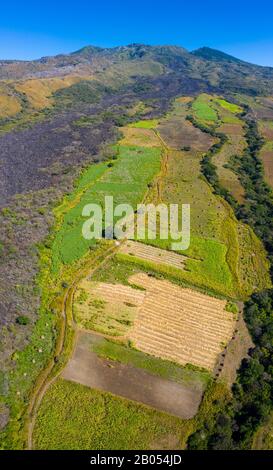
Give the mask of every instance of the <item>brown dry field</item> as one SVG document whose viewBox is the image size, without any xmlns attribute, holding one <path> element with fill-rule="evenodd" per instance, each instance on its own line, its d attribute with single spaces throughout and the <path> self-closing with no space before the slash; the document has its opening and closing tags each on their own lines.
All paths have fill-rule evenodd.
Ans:
<svg viewBox="0 0 273 470">
<path fill-rule="evenodd" d="M 186 146 L 190 146 L 192 150 L 204 152 L 208 150 L 213 144 L 214 140 L 212 137 L 196 128 L 189 122 L 185 120 L 182 116 L 175 116 L 167 119 L 161 122 L 157 129 L 164 140 L 169 147 L 176 149 L 180 149 Z"/>
<path fill-rule="evenodd" d="M 106 391 L 130 400 L 136 401 L 184 419 L 190 419 L 197 413 L 199 405 L 201 401 L 203 390 L 197 388 L 193 389 L 173 381 L 164 379 L 128 364 L 122 364 L 115 361 L 99 358 L 95 353 L 91 352 L 88 343 L 88 336 L 93 335 L 82 331 L 79 336 L 75 350 L 71 359 L 62 374 L 62 378 L 72 381 L 100 390 Z"/>
<path fill-rule="evenodd" d="M 265 139 L 273 141 L 273 121 L 260 121 L 259 124 L 259 130 L 262 134 Z"/>
<path fill-rule="evenodd" d="M 35 79 L 31 79 L 23 81 L 18 82 L 15 87 L 19 92 L 26 94 L 27 98 L 34 109 L 42 109 L 46 107 L 50 107 L 53 103 L 51 97 L 53 93 L 60 89 L 68 87 L 82 80 L 83 77 L 70 75 L 72 76 L 51 78 Z"/>
<path fill-rule="evenodd" d="M 273 188 L 273 150 L 262 150 L 260 154 L 261 157 L 263 162 L 265 179 L 269 185 L 271 185 Z"/>
<path fill-rule="evenodd" d="M 145 274 L 141 273 L 132 276 L 129 281 L 133 284 L 146 289 L 146 296 L 133 325 L 129 332 L 130 338 L 138 349 L 150 354 L 184 365 L 188 363 L 211 370 L 213 370 L 219 355 L 231 339 L 236 321 L 235 315 L 225 310 L 226 301 L 213 298 L 187 288 L 182 288 L 167 281 L 157 280 Z"/>
<path fill-rule="evenodd" d="M 19 100 L 14 96 L 8 95 L 6 91 L 0 89 L 0 118 L 3 118 L 11 116 L 16 114 L 20 112 L 21 110 L 21 105 Z"/>
<path fill-rule="evenodd" d="M 135 256 L 141 259 L 153 262 L 157 264 L 162 264 L 174 267 L 180 269 L 184 269 L 186 257 L 182 255 L 176 253 L 172 251 L 168 251 L 148 245 L 141 243 L 133 241 L 128 241 L 121 245 L 119 252 L 122 253 Z"/>
<path fill-rule="evenodd" d="M 231 124 L 229 123 L 225 123 L 218 127 L 218 129 L 219 131 L 224 133 L 228 135 L 237 136 L 241 136 L 244 134 L 243 125 L 238 123 Z"/>
<path fill-rule="evenodd" d="M 249 349 L 254 346 L 250 335 L 246 325 L 243 318 L 242 312 L 239 313 L 236 324 L 236 328 L 232 338 L 222 356 L 219 358 L 218 363 L 215 369 L 215 374 L 219 373 L 219 378 L 222 379 L 231 387 L 236 380 L 237 372 L 241 364 L 242 359 L 247 357 Z M 223 367 L 220 365 L 223 364 Z"/>
<path fill-rule="evenodd" d="M 129 127 L 122 127 L 121 130 L 124 136 L 124 137 L 120 142 L 121 145 L 130 145 L 146 147 L 161 147 L 162 145 L 155 133 L 152 129 L 137 128 Z"/>
</svg>

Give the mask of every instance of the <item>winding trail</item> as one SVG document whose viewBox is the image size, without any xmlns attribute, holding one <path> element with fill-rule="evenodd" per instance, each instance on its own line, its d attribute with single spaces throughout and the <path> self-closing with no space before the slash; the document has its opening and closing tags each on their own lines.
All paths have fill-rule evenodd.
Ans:
<svg viewBox="0 0 273 470">
<path fill-rule="evenodd" d="M 120 246 L 113 246 L 106 251 L 105 256 L 101 262 L 94 266 L 94 260 L 92 260 L 92 266 L 87 266 L 81 270 L 78 276 L 76 276 L 72 283 L 68 288 L 63 297 L 60 315 L 61 325 L 53 356 L 46 368 L 42 371 L 37 380 L 36 385 L 33 391 L 27 411 L 26 427 L 27 429 L 27 450 L 33 450 L 33 433 L 37 416 L 38 409 L 45 394 L 49 388 L 61 374 L 68 360 L 68 356 L 64 361 L 61 368 L 59 364 L 59 358 L 66 353 L 66 335 L 72 330 L 73 337 L 71 350 L 69 352 L 69 358 L 74 350 L 78 333 L 78 329 L 73 317 L 73 312 L 72 307 L 74 294 L 78 284 L 84 277 L 92 275 L 111 258 L 115 255 Z M 158 131 L 154 129 L 154 133 L 161 143 L 162 151 L 161 172 L 156 176 L 157 196 L 160 203 L 161 198 L 161 186 L 162 180 L 166 174 L 168 169 L 169 151 L 170 149 L 160 135 Z M 149 188 L 141 201 L 144 203 L 147 198 L 149 192 Z M 57 368 L 56 373 L 53 369 Z"/>
<path fill-rule="evenodd" d="M 113 257 L 118 249 L 119 247 L 115 246 L 106 251 L 104 259 L 99 263 L 90 271 L 90 266 L 83 268 L 78 276 L 74 280 L 67 290 L 63 298 L 60 316 L 61 320 L 61 326 L 53 357 L 50 361 L 45 369 L 41 373 L 37 380 L 37 384 L 30 401 L 27 412 L 27 449 L 29 450 L 33 449 L 33 432 L 38 410 L 41 402 L 45 394 L 48 389 L 60 375 L 67 362 L 66 360 L 53 376 L 54 369 L 58 363 L 58 358 L 65 353 L 65 340 L 69 328 L 72 328 L 73 332 L 73 341 L 71 353 L 73 352 L 75 346 L 77 335 L 77 327 L 72 314 L 72 304 L 75 290 L 80 280 L 88 274 L 88 276 L 93 274 L 112 257 Z M 67 309 L 71 309 L 71 314 L 70 316 Z M 95 262 L 92 259 L 92 264 Z"/>
</svg>

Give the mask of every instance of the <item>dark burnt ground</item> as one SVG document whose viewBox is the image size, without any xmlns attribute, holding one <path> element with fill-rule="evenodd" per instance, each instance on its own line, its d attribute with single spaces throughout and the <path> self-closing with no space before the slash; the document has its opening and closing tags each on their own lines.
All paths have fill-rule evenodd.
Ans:
<svg viewBox="0 0 273 470">
<path fill-rule="evenodd" d="M 119 396 L 144 404 L 184 419 L 191 419 L 197 412 L 203 394 L 202 389 L 192 388 L 151 374 L 141 369 L 128 364 L 124 364 L 114 361 L 100 358 L 93 352 L 89 350 L 88 343 L 84 337 L 90 333 L 81 333 L 79 337 L 77 345 L 73 355 L 62 374 L 63 378 L 100 390 L 107 391 Z"/>
</svg>

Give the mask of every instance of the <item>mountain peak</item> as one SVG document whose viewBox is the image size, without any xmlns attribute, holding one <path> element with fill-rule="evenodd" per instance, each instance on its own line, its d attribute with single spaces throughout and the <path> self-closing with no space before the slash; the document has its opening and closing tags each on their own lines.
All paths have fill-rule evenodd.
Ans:
<svg viewBox="0 0 273 470">
<path fill-rule="evenodd" d="M 193 51 L 192 54 L 198 57 L 208 60 L 226 62 L 230 62 L 243 63 L 245 62 L 235 57 L 218 50 L 207 47 L 203 47 Z"/>
</svg>

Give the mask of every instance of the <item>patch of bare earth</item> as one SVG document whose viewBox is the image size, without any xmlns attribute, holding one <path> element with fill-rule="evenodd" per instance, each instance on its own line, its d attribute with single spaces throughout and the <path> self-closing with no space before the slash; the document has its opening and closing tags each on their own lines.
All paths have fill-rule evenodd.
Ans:
<svg viewBox="0 0 273 470">
<path fill-rule="evenodd" d="M 62 374 L 63 378 L 100 390 L 107 391 L 119 396 L 144 404 L 184 419 L 192 418 L 197 412 L 202 396 L 203 390 L 197 388 L 193 389 L 173 381 L 164 379 L 128 364 L 122 364 L 115 361 L 100 358 L 94 353 L 90 351 L 86 338 L 90 333 L 81 332 L 73 355 Z"/>
</svg>

